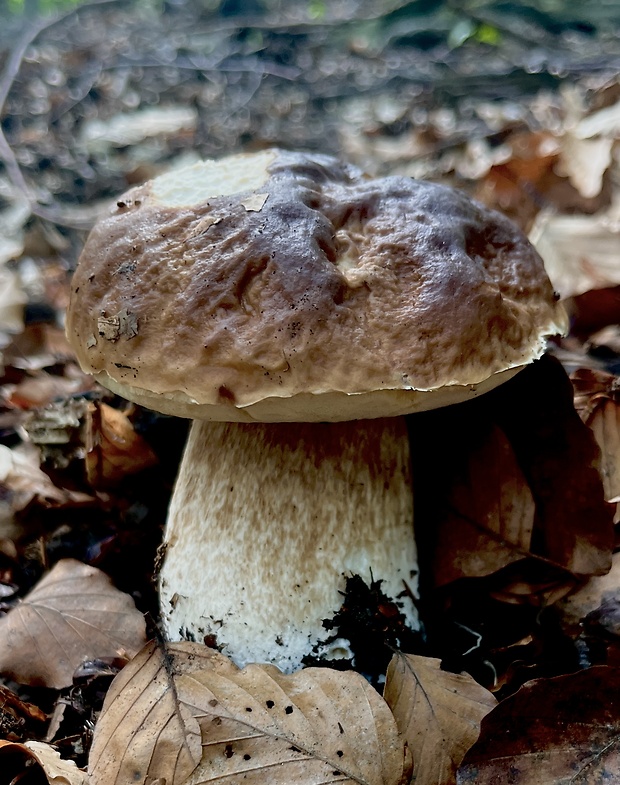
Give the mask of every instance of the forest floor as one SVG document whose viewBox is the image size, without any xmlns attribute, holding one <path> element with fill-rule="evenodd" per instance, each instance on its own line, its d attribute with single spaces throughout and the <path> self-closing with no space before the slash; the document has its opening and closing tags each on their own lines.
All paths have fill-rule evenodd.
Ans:
<svg viewBox="0 0 620 785">
<path fill-rule="evenodd" d="M 384 697 L 412 753 L 416 785 L 503 781 L 517 783 L 597 782 L 620 777 L 620 562 L 615 554 L 616 507 L 620 494 L 620 7 L 580 10 L 563 3 L 448 3 L 354 0 L 277 3 L 121 2 L 102 0 L 47 16 L 4 15 L 0 43 L 0 608 L 0 739 L 9 782 L 79 783 L 90 756 L 90 782 L 125 782 L 130 766 L 142 773 L 134 782 L 212 781 L 191 739 L 179 685 L 187 654 L 161 644 L 141 649 L 147 638 L 159 640 L 154 563 L 188 426 L 184 420 L 157 415 L 113 396 L 80 370 L 63 332 L 71 273 L 95 217 L 123 191 L 174 166 L 232 152 L 276 146 L 336 154 L 374 175 L 404 174 L 452 185 L 513 218 L 535 244 L 570 315 L 570 333 L 550 346 L 549 356 L 477 402 L 411 418 L 418 542 L 422 563 L 420 610 L 426 632 L 391 663 Z M 111 721 L 99 723 L 104 695 L 121 668 L 125 688 L 148 692 L 160 677 L 160 656 L 170 684 L 153 703 L 175 694 L 177 729 L 166 739 L 188 755 L 173 773 L 164 773 L 157 749 L 137 733 L 147 722 L 142 714 L 121 732 L 139 749 L 117 755 L 116 780 L 101 762 Z M 375 682 L 399 645 L 399 621 L 387 616 L 379 588 L 349 593 L 344 604 L 366 619 L 359 635 L 371 651 Z M 307 762 L 321 759 L 338 781 L 396 782 L 409 776 L 407 763 L 384 772 L 348 771 L 330 752 L 324 760 L 284 725 L 279 732 Z M 263 780 L 270 783 L 277 754 L 271 746 L 263 752 Z M 140 685 L 135 663 L 153 668 L 151 681 Z M 106 716 L 120 712 L 118 679 Z M 315 729 L 322 748 L 331 750 L 328 730 Z M 256 683 L 242 683 L 244 695 L 263 695 Z M 365 694 L 378 725 L 383 707 Z M 383 719 L 381 743 L 395 745 Z M 294 781 L 315 782 L 307 772 Z"/>
</svg>

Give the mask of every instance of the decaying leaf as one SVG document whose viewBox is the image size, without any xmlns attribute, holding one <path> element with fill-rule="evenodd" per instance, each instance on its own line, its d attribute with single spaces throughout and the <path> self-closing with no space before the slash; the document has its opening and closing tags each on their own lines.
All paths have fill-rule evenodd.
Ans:
<svg viewBox="0 0 620 785">
<path fill-rule="evenodd" d="M 61 758 L 59 753 L 51 746 L 41 742 L 31 741 L 21 744 L 4 741 L 0 741 L 0 769 L 2 773 L 2 781 L 8 783 L 22 783 L 36 785 L 41 785 L 44 781 L 51 785 L 87 785 L 86 773 L 77 768 L 76 764 L 72 761 Z"/>
<path fill-rule="evenodd" d="M 122 481 L 125 477 L 150 467 L 157 463 L 156 455 L 146 442 L 134 429 L 132 423 L 124 413 L 102 402 L 94 402 L 89 404 L 88 410 L 86 447 L 87 451 L 85 464 L 88 482 L 94 487 L 106 486 Z"/>
<path fill-rule="evenodd" d="M 482 718 L 498 703 L 492 694 L 478 684 L 471 676 L 456 674 L 441 670 L 438 659 L 398 653 L 394 656 L 388 668 L 384 696 L 394 714 L 398 726 L 412 752 L 414 763 L 414 782 L 418 785 L 450 785 L 455 782 L 456 771 L 467 751 L 477 739 Z"/>
<path fill-rule="evenodd" d="M 56 564 L 21 602 L 0 619 L 0 672 L 5 673 L 19 683 L 45 686 L 60 689 L 71 685 L 74 672 L 83 660 L 101 657 L 113 657 L 119 653 L 131 657 L 140 649 L 145 640 L 145 623 L 142 615 L 135 607 L 131 597 L 113 587 L 109 578 L 102 571 L 72 559 L 65 559 Z"/>
<path fill-rule="evenodd" d="M 505 434 L 496 425 L 491 425 L 484 442 L 474 445 L 463 475 L 456 476 L 449 492 L 451 512 L 450 526 L 439 527 L 435 555 L 435 567 L 439 585 L 457 580 L 464 575 L 471 577 L 483 577 L 499 570 L 513 561 L 522 559 L 529 553 L 535 517 L 535 504 L 531 491 Z"/>
<path fill-rule="evenodd" d="M 577 673 L 529 682 L 513 695 L 505 699 L 483 719 L 479 740 L 467 754 L 457 776 L 457 785 L 492 785 L 509 782 L 513 785 L 588 785 L 595 783 L 616 782 L 620 779 L 620 669 L 598 666 Z"/>
<path fill-rule="evenodd" d="M 413 441 L 424 448 L 414 452 L 418 516 L 427 522 L 419 537 L 426 564 L 434 564 L 434 584 L 441 587 L 460 578 L 481 577 L 501 568 L 512 568 L 505 578 L 511 586 L 531 583 L 529 564 L 537 560 L 536 585 L 549 584 L 555 598 L 555 584 L 564 577 L 603 574 L 609 569 L 613 544 L 613 507 L 605 502 L 598 466 L 599 452 L 592 435 L 574 410 L 572 386 L 560 364 L 546 356 L 478 400 L 411 418 Z M 525 569 L 521 581 L 516 570 L 521 560 Z"/>
<path fill-rule="evenodd" d="M 121 338 L 128 340 L 138 335 L 139 329 L 138 319 L 136 314 L 130 312 L 126 309 L 123 309 L 116 314 L 108 316 L 103 315 L 98 318 L 97 323 L 98 332 L 101 337 L 114 343 Z"/>
<path fill-rule="evenodd" d="M 96 729 L 89 761 L 89 785 L 120 785 L 130 781 L 137 785 L 161 781 L 168 785 L 242 782 L 253 785 L 305 783 L 312 785 L 328 782 L 397 785 L 407 780 L 406 749 L 387 704 L 360 674 L 313 667 L 287 676 L 272 666 L 249 665 L 241 671 L 222 655 L 196 643 L 168 644 L 165 651 L 150 643 L 117 677 L 110 688 Z"/>
</svg>

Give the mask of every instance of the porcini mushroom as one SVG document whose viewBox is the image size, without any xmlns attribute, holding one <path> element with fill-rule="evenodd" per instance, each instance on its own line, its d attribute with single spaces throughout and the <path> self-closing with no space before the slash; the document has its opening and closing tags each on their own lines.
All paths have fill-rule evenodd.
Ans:
<svg viewBox="0 0 620 785">
<path fill-rule="evenodd" d="M 369 179 L 356 169 L 323 155 L 268 150 L 201 163 L 166 174 L 125 194 L 91 231 L 74 278 L 66 329 L 83 368 L 116 393 L 156 410 L 194 419 L 169 512 L 160 585 L 163 621 L 170 638 L 213 638 L 238 663 L 269 661 L 288 671 L 298 667 L 307 655 L 348 656 L 346 641 L 327 642 L 325 625 L 339 609 L 347 575 L 377 581 L 414 628 L 416 565 L 407 433 L 403 415 L 466 400 L 500 384 L 544 353 L 547 338 L 565 330 L 565 317 L 534 248 L 510 221 L 446 187 L 402 177 Z"/>
</svg>

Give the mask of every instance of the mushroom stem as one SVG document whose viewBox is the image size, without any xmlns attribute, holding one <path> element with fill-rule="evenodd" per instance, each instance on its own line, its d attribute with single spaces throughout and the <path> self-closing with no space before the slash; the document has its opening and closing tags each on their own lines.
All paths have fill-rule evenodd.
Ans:
<svg viewBox="0 0 620 785">
<path fill-rule="evenodd" d="M 381 580 L 381 590 L 398 604 L 411 628 L 419 626 L 410 591 L 417 588 L 417 565 L 413 529 L 413 507 L 408 437 L 404 418 L 395 418 L 335 423 L 238 424 L 194 421 L 171 503 L 165 538 L 165 556 L 160 575 L 162 613 L 167 634 L 172 639 L 216 637 L 218 645 L 240 666 L 250 662 L 271 662 L 287 672 L 299 668 L 305 655 L 332 658 L 351 655 L 344 646 L 320 645 L 330 636 L 322 621 L 331 619 L 341 606 L 347 576 L 359 575 L 368 583 Z"/>
</svg>

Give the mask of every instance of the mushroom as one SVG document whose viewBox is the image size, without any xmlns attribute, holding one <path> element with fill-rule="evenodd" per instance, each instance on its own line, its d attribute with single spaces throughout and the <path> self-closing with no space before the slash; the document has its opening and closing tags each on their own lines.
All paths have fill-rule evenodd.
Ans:
<svg viewBox="0 0 620 785">
<path fill-rule="evenodd" d="M 239 664 L 264 660 L 290 672 L 309 656 L 352 657 L 347 640 L 330 640 L 328 626 L 341 605 L 347 576 L 357 575 L 380 586 L 412 629 L 419 625 L 414 604 L 417 572 L 406 414 L 457 403 L 494 388 L 544 353 L 547 338 L 565 331 L 566 318 L 535 250 L 511 221 L 451 189 L 405 177 L 370 178 L 329 156 L 272 149 L 200 163 L 163 175 L 126 193 L 91 231 L 75 274 L 66 328 L 82 367 L 115 393 L 153 409 L 194 420 L 170 506 L 160 584 L 163 621 L 168 637 L 215 640 Z"/>
</svg>

